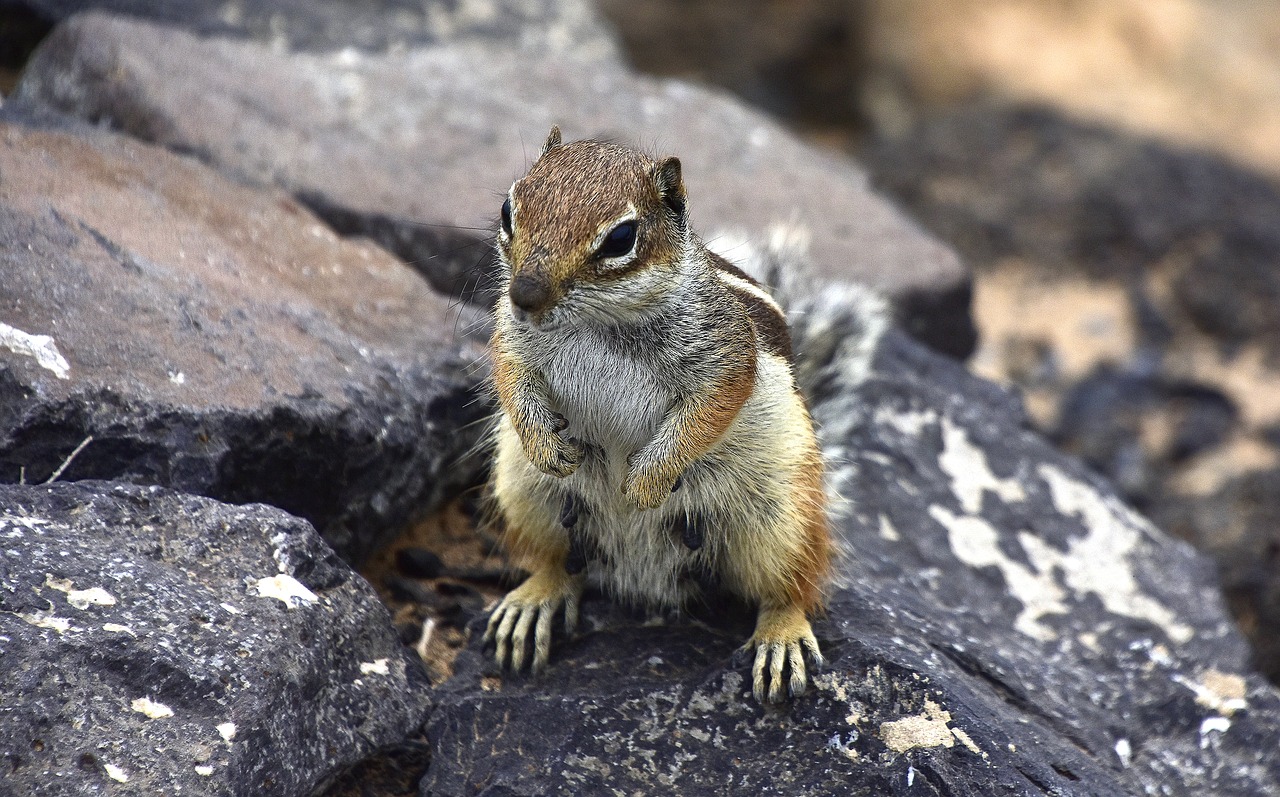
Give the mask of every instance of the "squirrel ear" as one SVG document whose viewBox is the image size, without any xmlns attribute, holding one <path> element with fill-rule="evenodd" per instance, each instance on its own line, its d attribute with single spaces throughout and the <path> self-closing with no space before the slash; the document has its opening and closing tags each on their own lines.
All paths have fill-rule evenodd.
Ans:
<svg viewBox="0 0 1280 797">
<path fill-rule="evenodd" d="M 657 191 L 661 200 L 675 216 L 682 229 L 686 221 L 686 192 L 682 181 L 681 164 L 677 157 L 667 157 L 658 162 L 653 169 L 653 177 Z"/>
<path fill-rule="evenodd" d="M 559 126 L 554 124 L 551 128 L 539 157 L 544 156 L 553 149 L 561 145 L 561 132 Z"/>
</svg>

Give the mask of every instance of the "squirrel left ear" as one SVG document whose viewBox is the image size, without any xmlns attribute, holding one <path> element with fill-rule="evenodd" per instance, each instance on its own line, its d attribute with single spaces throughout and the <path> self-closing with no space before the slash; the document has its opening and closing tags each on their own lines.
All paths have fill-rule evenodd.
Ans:
<svg viewBox="0 0 1280 797">
<path fill-rule="evenodd" d="M 558 125 L 553 125 L 545 142 L 539 157 L 544 156 L 553 149 L 561 145 L 561 132 Z"/>
<path fill-rule="evenodd" d="M 681 228 L 685 227 L 686 219 L 686 192 L 682 180 L 681 163 L 677 157 L 667 157 L 658 162 L 653 169 L 653 179 L 660 198 L 664 205 L 672 212 Z"/>
</svg>

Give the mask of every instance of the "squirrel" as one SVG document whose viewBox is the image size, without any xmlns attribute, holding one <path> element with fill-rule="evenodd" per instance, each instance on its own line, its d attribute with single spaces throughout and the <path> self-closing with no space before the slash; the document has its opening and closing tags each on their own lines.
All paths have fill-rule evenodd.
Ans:
<svg viewBox="0 0 1280 797">
<path fill-rule="evenodd" d="M 807 688 L 806 654 L 815 668 L 823 662 L 808 616 L 820 609 L 833 551 L 824 490 L 824 468 L 810 415 L 795 379 L 789 333 L 782 309 L 759 283 L 709 249 L 691 230 L 679 159 L 654 159 L 622 145 L 588 140 L 565 143 L 554 126 L 530 172 L 512 185 L 501 208 L 496 244 L 502 277 L 490 349 L 499 410 L 490 490 L 504 529 L 503 548 L 531 575 L 495 606 L 488 623 L 484 643 L 495 645 L 497 664 L 523 670 L 531 641 L 534 673 L 548 664 L 554 617 L 563 608 L 566 630 L 574 632 L 587 575 L 622 601 L 653 607 L 678 607 L 699 592 L 695 574 L 708 574 L 722 587 L 759 607 L 754 633 L 741 651 L 754 651 L 752 690 L 757 701 L 779 703 Z"/>
</svg>

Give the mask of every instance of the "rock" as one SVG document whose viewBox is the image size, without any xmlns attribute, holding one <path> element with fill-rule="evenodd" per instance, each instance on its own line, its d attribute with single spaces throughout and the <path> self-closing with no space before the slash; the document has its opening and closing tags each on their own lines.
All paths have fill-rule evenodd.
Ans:
<svg viewBox="0 0 1280 797">
<path fill-rule="evenodd" d="M 853 163 L 809 149 L 769 120 L 720 95 L 688 85 L 634 77 L 618 62 L 567 55 L 553 59 L 465 42 L 380 55 L 347 52 L 325 55 L 288 54 L 251 42 L 202 38 L 155 26 L 91 13 L 65 22 L 47 39 L 29 64 L 16 93 L 199 157 L 244 180 L 281 185 L 311 206 L 341 232 L 368 234 L 425 272 L 438 289 L 462 295 L 490 256 L 488 240 L 502 192 L 524 171 L 553 122 L 562 125 L 567 138 L 611 137 L 640 142 L 682 157 L 695 226 L 702 231 L 742 229 L 763 237 L 774 223 L 807 226 L 822 278 L 861 280 L 888 294 L 905 326 L 915 335 L 944 351 L 963 357 L 973 346 L 968 276 L 958 259 L 869 189 L 864 172 Z"/>
<path fill-rule="evenodd" d="M 1280 561 L 1280 469 L 1271 468 L 1230 478 L 1212 494 L 1199 496 L 1176 496 L 1156 508 L 1156 518 L 1165 528 L 1195 543 L 1216 559 L 1224 592 L 1241 627 L 1254 647 L 1254 663 L 1274 682 L 1280 682 Z"/>
<path fill-rule="evenodd" d="M 1258 174 L 1204 152 L 1187 151 L 1063 118 L 1048 110 L 988 104 L 936 116 L 901 138 L 881 141 L 864 155 L 879 184 L 903 201 L 930 228 L 957 247 L 978 272 L 974 313 L 984 338 L 972 361 L 979 372 L 1024 388 L 1036 425 L 1110 478 L 1161 525 L 1209 551 L 1219 563 L 1233 609 L 1257 645 L 1263 671 L 1280 674 L 1280 652 L 1267 641 L 1280 637 L 1280 618 L 1265 587 L 1245 586 L 1240 564 L 1265 561 L 1266 522 L 1259 519 L 1258 485 L 1280 464 L 1280 437 L 1268 433 L 1280 423 L 1280 304 L 1280 186 Z"/>
<path fill-rule="evenodd" d="M 0 678 L 8 686 L 0 711 L 0 762 L 4 794 L 94 794 L 306 795 L 372 754 L 407 743 L 431 708 L 420 662 L 406 654 L 370 586 L 344 564 L 306 522 L 264 505 L 232 506 L 159 488 L 94 482 L 41 486 L 0 486 Z"/>
<path fill-rule="evenodd" d="M 836 525 L 844 551 L 826 614 L 814 626 L 829 664 L 808 693 L 783 709 L 762 709 L 750 698 L 748 664 L 731 665 L 731 655 L 751 631 L 750 616 L 714 600 L 694 612 L 697 619 L 648 624 L 597 601 L 584 604 L 584 631 L 574 640 L 559 640 L 550 669 L 538 678 L 500 676 L 476 642 L 455 662 L 457 675 L 442 687 L 426 733 L 436 752 L 420 795 L 597 793 L 978 795 L 1273 794 L 1280 786 L 1280 755 L 1272 742 L 1280 726 L 1280 693 L 1249 670 L 1247 647 L 1227 615 L 1209 562 L 1126 507 L 1104 482 L 1025 427 L 1018 399 L 878 322 L 863 293 L 846 287 L 791 306 L 803 374 L 837 494 Z"/>
<path fill-rule="evenodd" d="M 1093 373 L 1067 390 L 1052 437 L 1056 444 L 1107 475 L 1130 500 L 1145 508 L 1155 499 L 1166 497 L 1168 472 L 1195 456 L 1225 444 L 1238 422 L 1238 410 L 1222 392 L 1202 385 L 1170 383 L 1152 375 L 1119 370 L 1102 364 Z"/>
<path fill-rule="evenodd" d="M 373 2 L 351 2 L 347 0 L 231 0 L 21 0 L 7 0 L 7 4 L 52 23 L 93 8 L 181 28 L 202 36 L 232 36 L 260 41 L 280 50 L 321 51 L 349 48 L 382 51 L 464 38 L 485 42 L 491 46 L 558 53 L 569 50 L 613 57 L 616 50 L 588 3 L 578 0 L 377 0 Z"/>
<path fill-rule="evenodd" d="M 268 502 L 312 521 L 341 554 L 357 562 L 415 512 L 429 510 L 477 476 L 480 465 L 463 457 L 474 443 L 484 408 L 474 392 L 479 351 L 456 334 L 463 323 L 417 274 L 369 242 L 343 240 L 283 192 L 239 186 L 189 159 L 103 131 L 27 114 L 13 101 L 0 112 L 0 339 L 0 481 L 40 482 L 66 464 L 62 479 L 115 479 L 165 485 L 231 502 Z"/>
</svg>

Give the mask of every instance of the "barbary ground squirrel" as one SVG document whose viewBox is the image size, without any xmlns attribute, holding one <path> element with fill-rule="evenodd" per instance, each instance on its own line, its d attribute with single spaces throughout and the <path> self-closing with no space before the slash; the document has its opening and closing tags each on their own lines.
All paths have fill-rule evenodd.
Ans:
<svg viewBox="0 0 1280 797">
<path fill-rule="evenodd" d="M 680 163 L 674 156 L 657 161 L 623 146 L 593 141 L 563 143 L 555 127 L 527 176 L 514 183 L 502 207 L 496 246 L 505 276 L 491 345 L 500 411 L 491 486 L 510 555 L 532 575 L 502 600 L 490 617 L 485 641 L 495 643 L 498 663 L 522 669 L 532 642 L 532 668 L 539 671 L 548 661 L 554 615 L 562 608 L 568 630 L 576 626 L 580 597 L 588 574 L 621 601 L 644 606 L 677 606 L 698 593 L 694 573 L 709 574 L 719 586 L 759 606 L 756 627 L 744 650 L 754 648 L 753 691 L 758 700 L 776 702 L 805 691 L 807 655 L 816 666 L 823 661 L 807 615 L 819 608 L 832 554 L 820 455 L 810 417 L 794 378 L 790 340 L 782 310 L 760 285 L 707 248 L 690 229 Z"/>
</svg>

